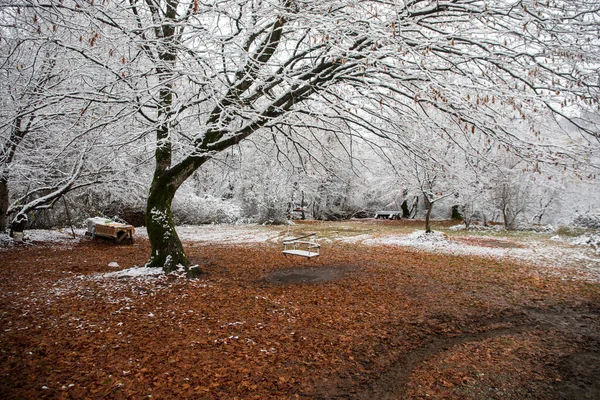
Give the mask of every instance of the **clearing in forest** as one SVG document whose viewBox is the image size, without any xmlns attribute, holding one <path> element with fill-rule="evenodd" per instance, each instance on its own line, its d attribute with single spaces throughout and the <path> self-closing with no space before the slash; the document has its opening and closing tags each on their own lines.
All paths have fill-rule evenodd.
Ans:
<svg viewBox="0 0 600 400">
<path fill-rule="evenodd" d="M 4 244 L 0 251 L 0 392 L 3 398 L 236 398 L 407 399 L 424 397 L 466 399 L 579 399 L 600 397 L 600 256 L 591 248 L 576 246 L 571 239 L 551 233 L 460 232 L 441 222 L 433 229 L 441 233 L 423 238 L 412 221 L 368 221 L 314 223 L 285 227 L 181 227 L 179 231 L 191 259 L 206 273 L 196 280 L 129 267 L 145 263 L 150 249 L 141 229 L 133 245 L 116 245 L 106 241 L 72 240 L 60 232 L 29 232 L 30 242 L 23 245 Z M 309 260 L 281 255 L 281 240 L 316 230 L 322 248 L 321 257 Z"/>
</svg>

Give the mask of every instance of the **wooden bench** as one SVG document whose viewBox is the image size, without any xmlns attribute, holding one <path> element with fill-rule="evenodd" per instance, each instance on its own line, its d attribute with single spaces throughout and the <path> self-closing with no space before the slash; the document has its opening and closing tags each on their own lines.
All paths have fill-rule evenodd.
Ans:
<svg viewBox="0 0 600 400">
<path fill-rule="evenodd" d="M 87 220 L 88 228 L 86 235 L 91 236 L 92 239 L 99 237 L 108 238 L 113 240 L 117 243 L 126 242 L 133 243 L 133 236 L 135 232 L 135 228 L 131 225 L 116 222 L 103 218 L 91 218 Z"/>
<path fill-rule="evenodd" d="M 307 258 L 318 257 L 320 254 L 320 246 L 315 240 L 316 236 L 315 232 L 307 235 L 292 239 L 284 240 L 283 243 L 284 248 L 283 251 L 284 256 L 290 255 L 299 256 Z M 301 239 L 311 238 L 312 236 L 312 240 L 303 240 Z"/>
<path fill-rule="evenodd" d="M 376 211 L 375 216 L 375 218 L 380 218 L 397 219 L 401 219 L 404 212 L 400 211 Z"/>
</svg>

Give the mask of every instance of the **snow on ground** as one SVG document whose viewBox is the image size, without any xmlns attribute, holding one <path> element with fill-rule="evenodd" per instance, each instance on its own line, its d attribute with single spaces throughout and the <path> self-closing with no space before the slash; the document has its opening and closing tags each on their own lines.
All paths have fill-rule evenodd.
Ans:
<svg viewBox="0 0 600 400">
<path fill-rule="evenodd" d="M 26 244 L 39 243 L 47 243 L 68 245 L 77 243 L 82 239 L 85 233 L 85 229 L 75 229 L 75 238 L 73 238 L 72 231 L 69 229 L 53 229 L 49 230 L 35 229 L 29 229 L 25 231 L 24 240 Z M 14 241 L 8 234 L 0 233 L 0 250 L 14 246 Z"/>
<path fill-rule="evenodd" d="M 176 229 L 181 240 L 196 242 L 210 242 L 226 244 L 263 243 L 273 241 L 277 241 L 279 237 L 279 233 L 268 228 L 260 226 L 210 225 L 200 225 L 198 226 L 178 226 Z M 45 242 L 46 243 L 67 245 L 77 243 L 85 237 L 86 229 L 75 229 L 76 238 L 74 239 L 70 229 L 65 229 L 39 230 L 33 229 L 25 231 L 25 243 L 29 244 Z M 0 249 L 13 247 L 14 243 L 13 239 L 6 234 L 0 234 Z M 147 238 L 147 232 L 145 227 L 136 227 L 135 237 Z"/>
<path fill-rule="evenodd" d="M 423 231 L 416 231 L 408 235 L 400 236 L 386 236 L 378 238 L 367 239 L 362 241 L 363 244 L 372 246 L 381 245 L 387 245 L 411 247 L 430 252 L 450 253 L 460 255 L 476 255 L 498 257 L 513 257 L 531 253 L 531 249 L 515 248 L 503 248 L 487 247 L 467 244 L 463 242 L 458 242 L 446 239 L 446 236 L 439 232 L 434 232 L 427 234 Z"/>
<path fill-rule="evenodd" d="M 101 274 L 96 274 L 96 276 L 109 278 L 112 277 L 120 278 L 121 277 L 142 277 L 155 276 L 164 274 L 164 272 L 161 268 L 139 267 L 134 267 L 123 270 Z"/>
<path fill-rule="evenodd" d="M 197 226 L 179 226 L 176 228 L 180 239 L 184 241 L 203 242 L 215 242 L 225 244 L 259 243 L 273 241 L 279 236 L 279 233 L 261 226 L 211 225 L 201 225 Z M 136 228 L 136 235 L 142 237 L 147 237 L 147 232 L 145 228 Z"/>
<path fill-rule="evenodd" d="M 31 230 L 25 230 L 25 238 L 35 242 L 45 242 L 68 243 L 73 243 L 81 239 L 85 232 L 85 230 L 79 229 L 75 230 L 75 237 L 74 239 L 70 229 L 60 229 L 50 230 L 35 229 Z"/>
<path fill-rule="evenodd" d="M 349 243 L 362 243 L 363 245 L 374 246 L 382 245 L 408 247 L 428 252 L 461 255 L 470 255 L 497 258 L 510 258 L 545 267 L 554 268 L 556 272 L 563 274 L 568 269 L 575 269 L 580 277 L 587 280 L 600 281 L 600 255 L 592 250 L 588 240 L 570 240 L 557 237 L 552 238 L 553 242 L 549 243 L 533 238 L 521 238 L 517 243 L 507 239 L 503 239 L 466 235 L 456 239 L 449 238 L 439 231 L 428 234 L 421 230 L 407 235 L 391 235 L 375 237 L 365 234 L 340 240 Z M 490 245 L 481 245 L 482 240 L 489 240 Z"/>
<path fill-rule="evenodd" d="M 557 236 L 545 240 L 525 235 L 519 239 L 491 236 L 471 235 L 467 234 L 449 237 L 439 232 L 428 234 L 421 230 L 408 234 L 392 234 L 384 235 L 360 234 L 356 236 L 337 238 L 340 242 L 361 244 L 371 246 L 387 245 L 392 246 L 409 247 L 428 252 L 515 259 L 555 270 L 565 274 L 567 270 L 578 270 L 577 274 L 586 279 L 600 281 L 600 252 L 598 248 L 598 235 L 574 238 L 565 238 Z M 182 240 L 203 243 L 238 244 L 265 243 L 278 243 L 286 235 L 282 232 L 268 227 L 253 225 L 242 226 L 232 225 L 203 225 L 199 226 L 178 226 L 177 231 Z M 54 245 L 67 246 L 77 243 L 84 238 L 85 229 L 75 230 L 77 238 L 73 239 L 70 228 L 61 230 L 26 230 L 25 239 L 29 245 L 44 242 Z M 139 268 L 103 274 L 107 277 L 154 277 L 156 270 Z M 5 234 L 0 234 L 0 249 L 13 247 L 14 242 Z M 147 237 L 146 228 L 136 228 L 136 237 Z M 327 247 L 335 245 L 333 241 L 325 237 L 319 237 L 327 242 Z"/>
</svg>

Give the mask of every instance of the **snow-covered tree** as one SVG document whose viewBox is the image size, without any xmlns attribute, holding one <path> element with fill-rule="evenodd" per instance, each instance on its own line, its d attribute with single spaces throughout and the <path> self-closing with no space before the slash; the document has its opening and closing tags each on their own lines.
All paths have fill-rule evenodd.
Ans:
<svg viewBox="0 0 600 400">
<path fill-rule="evenodd" d="M 598 101 L 599 11 L 595 0 L 413 0 L 360 1 L 356 0 L 242 0 L 238 1 L 160 0 L 63 1 L 19 0 L 2 4 L 2 10 L 35 8 L 40 21 L 62 16 L 61 35 L 48 39 L 88 61 L 105 84 L 91 100 L 106 102 L 132 121 L 123 141 L 154 134 L 156 168 L 147 201 L 147 223 L 152 252 L 149 264 L 170 270 L 189 263 L 172 222 L 171 204 L 179 187 L 214 155 L 267 128 L 293 141 L 295 133 L 304 131 L 315 120 L 339 121 L 337 134 L 369 136 L 374 135 L 402 144 L 409 127 L 433 112 L 445 114 L 453 125 L 447 134 L 478 132 L 521 154 L 552 162 L 573 162 L 560 156 L 570 148 L 539 143 L 501 125 L 504 116 L 511 115 L 533 121 L 536 111 L 548 110 L 572 122 L 587 140 L 571 148 L 597 145 L 598 129 L 585 123 L 583 110 L 596 109 Z"/>
<path fill-rule="evenodd" d="M 106 126 L 104 110 L 98 111 L 99 104 L 82 95 L 82 84 L 85 77 L 79 69 L 81 65 L 70 57 L 70 52 L 52 41 L 57 34 L 56 25 L 41 20 L 36 9 L 8 7 L 4 6 L 0 14 L 0 71 L 2 78 L 0 89 L 0 230 L 5 231 L 7 218 L 11 217 L 11 228 L 21 230 L 26 222 L 28 214 L 35 210 L 48 208 L 68 192 L 96 183 L 112 156 L 108 154 L 103 156 L 104 161 L 99 161 L 92 150 L 100 141 L 95 135 Z"/>
</svg>

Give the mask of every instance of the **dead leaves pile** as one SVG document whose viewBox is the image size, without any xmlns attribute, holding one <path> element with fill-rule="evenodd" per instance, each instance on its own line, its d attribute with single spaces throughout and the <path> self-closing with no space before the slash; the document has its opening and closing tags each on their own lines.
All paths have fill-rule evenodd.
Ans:
<svg viewBox="0 0 600 400">
<path fill-rule="evenodd" d="M 188 243 L 188 255 L 207 273 L 195 281 L 173 276 L 115 278 L 102 275 L 115 270 L 107 265 L 115 260 L 123 268 L 144 263 L 150 247 L 142 240 L 131 247 L 102 242 L 83 242 L 72 249 L 47 247 L 17 248 L 1 253 L 0 392 L 7 398 L 162 398 L 250 399 L 281 398 L 376 398 L 383 394 L 398 398 L 436 397 L 440 398 L 519 398 L 533 390 L 547 395 L 561 379 L 558 366 L 560 358 L 578 351 L 598 338 L 561 332 L 530 317 L 526 309 L 586 308 L 590 325 L 598 324 L 598 314 L 590 311 L 590 304 L 598 304 L 600 290 L 598 285 L 531 278 L 521 266 L 483 259 L 432 255 L 395 248 L 358 248 L 341 244 L 327 249 L 317 261 L 283 257 L 275 246 L 204 246 Z M 312 284 L 275 284 L 267 278 L 277 270 L 319 268 L 340 271 L 338 279 Z M 393 384 L 382 378 L 391 371 L 401 378 Z"/>
</svg>

